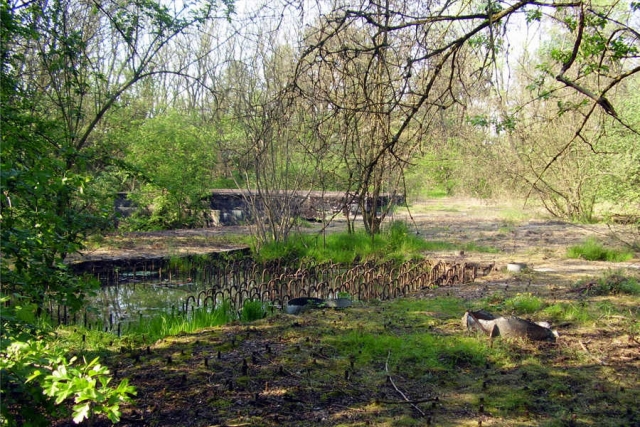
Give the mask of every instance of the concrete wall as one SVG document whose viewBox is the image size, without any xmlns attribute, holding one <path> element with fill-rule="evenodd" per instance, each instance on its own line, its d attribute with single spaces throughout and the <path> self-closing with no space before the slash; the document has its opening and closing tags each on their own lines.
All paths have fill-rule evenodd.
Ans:
<svg viewBox="0 0 640 427">
<path fill-rule="evenodd" d="M 357 213 L 359 206 L 358 200 L 341 192 L 275 192 L 260 194 L 255 191 L 223 189 L 212 190 L 210 197 L 205 199 L 209 209 L 205 214 L 205 222 L 207 226 L 232 225 L 250 223 L 255 219 L 251 207 L 255 206 L 258 211 L 263 211 L 263 198 L 271 198 L 270 202 L 276 206 L 280 205 L 281 210 L 290 212 L 293 216 L 312 221 L 320 220 L 325 216 L 330 216 L 341 212 L 346 214 L 347 210 L 353 215 Z M 131 201 L 126 198 L 126 193 L 119 193 L 115 202 L 116 213 L 121 217 L 126 217 L 132 214 L 137 208 Z M 379 210 L 392 201 L 390 195 L 384 195 L 379 198 L 377 209 Z M 393 201 L 396 204 L 405 204 L 404 196 L 396 196 Z M 366 209 L 373 209 L 372 202 L 368 201 Z"/>
</svg>

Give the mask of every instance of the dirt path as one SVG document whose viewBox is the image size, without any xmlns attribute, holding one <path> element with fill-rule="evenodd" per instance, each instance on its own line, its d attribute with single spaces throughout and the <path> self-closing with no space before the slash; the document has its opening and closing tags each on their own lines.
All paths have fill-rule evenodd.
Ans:
<svg viewBox="0 0 640 427">
<path fill-rule="evenodd" d="M 445 199 L 427 202 L 419 207 L 420 211 L 412 215 L 417 232 L 429 240 L 473 244 L 484 247 L 496 248 L 500 252 L 494 253 L 472 252 L 462 254 L 458 252 L 435 252 L 429 255 L 436 259 L 457 260 L 467 260 L 477 262 L 496 262 L 498 269 L 505 267 L 507 263 L 513 262 L 524 263 L 532 270 L 563 281 L 574 281 L 586 276 L 592 276 L 611 270 L 631 268 L 640 269 L 640 259 L 636 256 L 632 261 L 617 263 L 597 262 L 566 258 L 567 247 L 581 243 L 591 237 L 611 245 L 619 245 L 618 237 L 632 241 L 634 231 L 632 227 L 618 226 L 611 228 L 603 224 L 574 224 L 549 218 L 542 211 L 504 204 L 497 206 L 471 199 Z M 396 215 L 401 219 L 408 219 L 408 215 Z"/>
</svg>

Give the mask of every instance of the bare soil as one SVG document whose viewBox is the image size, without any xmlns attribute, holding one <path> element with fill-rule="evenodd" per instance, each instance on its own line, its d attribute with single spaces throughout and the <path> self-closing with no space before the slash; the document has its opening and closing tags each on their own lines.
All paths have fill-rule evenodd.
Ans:
<svg viewBox="0 0 640 427">
<path fill-rule="evenodd" d="M 608 271 L 619 269 L 640 269 L 640 260 L 638 256 L 627 262 L 615 263 L 577 259 L 568 259 L 565 254 L 570 246 L 577 245 L 592 237 L 610 247 L 622 247 L 624 242 L 637 242 L 640 237 L 640 231 L 637 226 L 596 224 L 577 224 L 551 218 L 540 209 L 524 208 L 519 205 L 495 205 L 473 199 L 445 199 L 433 201 L 421 205 L 422 212 L 413 215 L 418 232 L 428 240 L 438 240 L 460 243 L 473 243 L 480 246 L 497 248 L 499 253 L 484 253 L 474 252 L 465 254 L 440 252 L 426 255 L 437 259 L 483 261 L 496 261 L 499 270 L 510 262 L 525 263 L 529 269 L 539 273 L 538 277 L 545 277 L 549 280 L 567 285 L 583 278 L 597 276 Z"/>
<path fill-rule="evenodd" d="M 427 253 L 427 257 L 435 259 L 483 262 L 496 262 L 499 267 L 511 262 L 524 262 L 530 268 L 557 276 L 561 280 L 574 281 L 584 275 L 590 275 L 617 268 L 640 268 L 640 258 L 622 263 L 596 262 L 566 259 L 567 247 L 583 242 L 589 236 L 615 247 L 622 244 L 621 239 L 627 242 L 639 241 L 640 233 L 637 226 L 594 224 L 576 224 L 550 218 L 540 209 L 524 208 L 520 205 L 503 203 L 495 204 L 475 199 L 446 198 L 423 202 L 407 211 L 403 209 L 387 219 L 406 221 L 416 233 L 428 240 L 465 244 L 472 243 L 482 247 L 498 249 L 497 253 L 447 251 Z M 251 231 L 249 226 L 220 226 L 222 227 L 113 234 L 79 255 L 69 258 L 73 262 L 91 260 L 195 254 L 238 249 L 248 246 L 241 237 L 250 235 Z M 344 231 L 346 227 L 345 219 L 337 218 L 325 229 L 328 233 Z M 297 231 L 311 233 L 320 232 L 322 224 L 311 224 Z"/>
<path fill-rule="evenodd" d="M 406 212 L 398 212 L 393 219 L 411 220 L 417 233 L 427 239 L 498 248 L 498 253 L 447 251 L 424 254 L 429 258 L 465 262 L 496 263 L 495 271 L 471 284 L 422 290 L 410 298 L 429 301 L 436 297 L 458 297 L 467 302 L 499 300 L 522 294 L 538 296 L 548 301 L 580 305 L 608 304 L 616 308 L 589 327 L 574 321 L 555 326 L 561 335 L 556 343 L 497 340 L 491 347 L 511 362 L 507 363 L 489 358 L 483 368 L 464 360 L 455 361 L 454 372 L 422 372 L 417 361 L 400 366 L 387 363 L 393 355 L 366 363 L 359 359 L 357 347 L 348 358 L 332 342 L 331 335 L 368 331 L 404 335 L 426 330 L 439 336 L 465 335 L 458 318 L 435 310 L 417 314 L 387 311 L 387 303 L 360 304 L 346 310 L 312 310 L 300 316 L 277 314 L 251 324 L 238 323 L 116 350 L 108 362 L 117 379 L 128 377 L 139 392 L 134 404 L 124 408 L 121 426 L 539 426 L 640 426 L 639 399 L 640 345 L 638 331 L 638 297 L 589 297 L 577 284 L 596 280 L 606 273 L 637 274 L 640 258 L 623 263 L 590 262 L 565 258 L 567 246 L 579 243 L 591 235 L 615 245 L 610 228 L 603 225 L 575 225 L 547 218 L 540 212 L 512 206 L 493 206 L 480 201 L 455 199 L 431 201 L 413 210 L 410 218 Z M 107 246 L 88 253 L 84 257 L 105 258 L 148 254 L 199 253 L 242 246 L 228 235 L 249 232 L 243 227 L 218 229 L 188 230 L 111 237 Z M 507 273 L 505 265 L 510 262 L 525 262 L 529 268 L 522 274 Z M 507 400 L 511 389 L 514 396 L 525 396 L 522 402 Z M 632 228 L 617 235 L 632 239 Z M 339 220 L 331 229 L 343 229 Z"/>
</svg>

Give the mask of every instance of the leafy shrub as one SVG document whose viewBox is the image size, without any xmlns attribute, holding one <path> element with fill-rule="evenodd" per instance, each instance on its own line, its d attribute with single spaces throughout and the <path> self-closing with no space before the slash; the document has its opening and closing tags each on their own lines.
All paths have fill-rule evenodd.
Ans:
<svg viewBox="0 0 640 427">
<path fill-rule="evenodd" d="M 119 410 L 120 404 L 132 401 L 131 395 L 135 395 L 135 388 L 128 384 L 128 379 L 124 379 L 114 388 L 108 387 L 111 379 L 109 370 L 104 366 L 100 365 L 97 357 L 88 363 L 83 359 L 82 363 L 75 365 L 77 358 L 73 357 L 68 360 L 63 355 L 51 361 L 50 367 L 56 368 L 46 375 L 49 369 L 36 369 L 27 381 L 39 380 L 44 375 L 42 385 L 45 395 L 55 400 L 57 406 L 72 396 L 75 403 L 73 407 L 73 419 L 75 423 L 79 423 L 95 414 L 104 414 L 114 423 L 119 422 L 121 414 Z"/>
<path fill-rule="evenodd" d="M 59 345 L 53 345 L 45 334 L 32 325 L 21 322 L 14 310 L 5 308 L 2 314 L 3 323 L 0 368 L 2 399 L 0 412 L 5 423 L 9 425 L 20 425 L 27 421 L 32 425 L 49 425 L 48 416 L 65 416 L 68 412 L 63 402 L 74 399 L 73 414 L 74 422 L 78 423 L 97 414 L 104 414 L 114 423 L 120 420 L 119 406 L 123 403 L 131 401 L 131 396 L 135 394 L 135 390 L 125 378 L 115 387 L 110 386 L 111 377 L 107 368 L 99 364 L 97 358 L 89 362 L 85 360 L 79 361 L 76 357 L 66 358 L 67 349 Z"/>
<path fill-rule="evenodd" d="M 629 260 L 633 258 L 633 253 L 629 251 L 606 248 L 594 238 L 589 238 L 582 243 L 582 244 L 569 247 L 567 251 L 567 256 L 570 258 L 580 258 L 591 261 L 598 261 L 621 262 Z"/>
</svg>

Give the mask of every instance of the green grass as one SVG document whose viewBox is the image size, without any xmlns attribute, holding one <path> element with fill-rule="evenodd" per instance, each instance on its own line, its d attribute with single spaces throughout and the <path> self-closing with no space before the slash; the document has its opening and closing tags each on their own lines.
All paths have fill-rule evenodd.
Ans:
<svg viewBox="0 0 640 427">
<path fill-rule="evenodd" d="M 576 342 L 581 339 L 596 357 L 601 357 L 599 343 L 614 343 L 609 335 L 626 339 L 637 316 L 635 297 L 618 294 L 592 296 L 567 293 L 568 301 L 557 301 L 528 293 L 506 295 L 499 291 L 481 302 L 456 297 L 406 298 L 355 306 L 347 310 L 312 310 L 294 320 L 285 315 L 257 321 L 255 327 L 259 334 L 247 333 L 246 345 L 229 344 L 229 333 L 236 329 L 215 328 L 191 337 L 184 334 L 177 340 L 168 339 L 154 349 L 153 356 L 143 357 L 134 373 L 147 372 L 170 355 L 174 361 L 172 368 L 195 384 L 205 369 L 193 350 L 195 341 L 203 354 L 214 354 L 222 349 L 223 359 L 207 367 L 221 380 L 228 374 L 220 366 L 240 366 L 240 361 L 265 342 L 277 344 L 278 351 L 262 354 L 266 363 L 251 364 L 252 376 L 235 376 L 234 381 L 246 395 L 261 392 L 263 380 L 277 388 L 281 378 L 285 378 L 288 395 L 296 399 L 299 393 L 315 393 L 329 406 L 342 399 L 350 405 L 357 401 L 359 392 L 369 393 L 370 399 L 357 403 L 374 408 L 368 420 L 374 425 L 411 425 L 416 415 L 411 408 L 372 402 L 379 397 L 384 401 L 401 401 L 389 384 L 389 376 L 412 399 L 440 395 L 441 402 L 433 406 L 426 402 L 419 405 L 430 416 L 437 416 L 438 426 L 471 425 L 470 411 L 478 411 L 479 407 L 496 419 L 498 425 L 570 425 L 574 414 L 581 420 L 579 425 L 635 425 L 636 418 L 623 418 L 627 407 L 637 404 L 638 392 L 629 369 L 616 373 L 612 367 L 599 366 Z M 529 314 L 537 320 L 548 320 L 558 326 L 561 344 L 551 345 L 501 338 L 490 341 L 481 334 L 471 334 L 461 329 L 460 318 L 467 307 L 477 304 L 494 313 L 510 310 L 518 314 Z M 145 343 L 155 343 L 161 333 L 173 335 L 212 326 L 210 315 L 218 322 L 238 318 L 228 307 L 220 306 L 218 314 L 202 312 L 202 317 L 162 316 L 159 321 L 142 322 L 134 338 L 146 334 Z M 129 346 L 127 334 L 117 341 L 112 334 L 76 330 L 74 339 L 76 348 L 109 348 L 114 357 L 123 358 L 119 347 L 140 348 L 140 341 Z M 246 301 L 239 319 L 260 318 L 264 309 L 260 301 Z M 601 278 L 614 283 L 638 282 L 636 277 L 616 273 Z M 274 366 L 282 366 L 291 376 L 274 375 Z M 227 406 L 226 391 L 215 404 L 221 409 Z M 362 418 L 344 425 L 365 425 Z M 375 395 L 370 390 L 385 390 L 386 396 Z M 239 405 L 228 403 L 229 408 L 242 409 Z M 607 422 L 609 416 L 621 422 Z M 305 326 L 291 327 L 294 321 Z M 88 335 L 80 341 L 80 333 Z M 348 370 L 350 381 L 344 378 Z"/>
<path fill-rule="evenodd" d="M 462 245 L 462 249 L 463 249 L 468 252 L 494 253 L 499 253 L 500 251 L 499 249 L 494 247 L 488 246 L 479 245 L 474 242 L 469 242 Z"/>
<path fill-rule="evenodd" d="M 513 297 L 504 300 L 504 307 L 509 310 L 515 314 L 531 314 L 536 312 L 542 309 L 546 304 L 542 298 L 534 296 L 530 293 L 523 294 L 519 294 Z"/>
<path fill-rule="evenodd" d="M 443 337 L 434 335 L 425 330 L 418 330 L 413 333 L 396 334 L 390 327 L 387 331 L 370 331 L 362 329 L 355 329 L 326 339 L 326 343 L 336 348 L 343 357 L 353 359 L 355 364 L 364 365 L 369 365 L 376 362 L 385 361 L 393 367 L 411 367 L 412 376 L 424 375 L 431 371 L 444 371 L 457 367 L 479 366 L 485 363 L 488 352 L 488 343 L 484 340 L 461 336 Z"/>
<path fill-rule="evenodd" d="M 502 218 L 505 226 L 514 226 L 528 219 L 532 215 L 520 209 L 512 208 L 505 208 L 501 210 L 500 215 Z"/>
<path fill-rule="evenodd" d="M 621 262 L 627 261 L 633 258 L 634 254 L 630 250 L 608 248 L 594 238 L 589 238 L 579 245 L 572 246 L 567 249 L 567 257 L 577 259 L 579 258 L 591 261 L 598 261 Z"/>
<path fill-rule="evenodd" d="M 292 236 L 285 242 L 269 243 L 261 247 L 259 252 L 254 256 L 260 261 L 280 260 L 287 262 L 293 262 L 297 260 L 312 260 L 319 264 L 327 262 L 342 264 L 350 264 L 357 260 L 362 261 L 374 260 L 379 261 L 387 261 L 392 260 L 400 263 L 415 258 L 428 251 L 462 250 L 470 252 L 498 253 L 499 249 L 478 245 L 473 242 L 460 244 L 438 241 L 428 241 L 410 231 L 406 223 L 395 221 L 379 235 L 371 236 L 363 231 L 358 231 L 354 233 L 337 233 L 323 236 L 304 234 L 297 234 Z"/>
<path fill-rule="evenodd" d="M 430 199 L 443 198 L 448 196 L 449 195 L 446 189 L 444 188 L 435 188 L 427 190 L 423 195 Z"/>
<path fill-rule="evenodd" d="M 331 262 L 336 263 L 349 264 L 357 260 L 363 261 L 370 260 L 386 261 L 393 260 L 400 262 L 417 257 L 423 251 L 430 250 L 428 242 L 411 232 L 404 222 L 395 221 L 379 235 L 372 236 L 363 231 L 357 231 L 353 233 L 337 233 L 324 236 L 303 234 L 297 234 L 290 237 L 287 242 L 279 242 L 264 244 L 255 256 L 261 261 L 278 260 L 284 261 L 305 260 L 312 260 L 318 263 Z"/>
<path fill-rule="evenodd" d="M 211 310 L 205 308 L 193 311 L 189 317 L 182 314 L 164 314 L 142 319 L 138 322 L 132 322 L 124 329 L 123 334 L 135 337 L 143 336 L 151 342 L 166 336 L 175 335 L 182 333 L 189 333 L 209 327 L 223 325 L 237 318 L 237 317 L 228 301 L 224 301 Z"/>
<path fill-rule="evenodd" d="M 425 313 L 437 314 L 439 318 L 459 318 L 465 310 L 465 305 L 463 300 L 453 297 L 438 297 L 440 298 L 426 300 L 422 299 L 410 299 L 412 298 L 392 300 L 389 304 L 389 309 L 401 313 L 405 320 L 410 321 L 414 324 L 421 320 L 423 321 L 429 317 Z"/>
<path fill-rule="evenodd" d="M 267 313 L 263 302 L 259 300 L 254 300 L 250 301 L 245 301 L 242 308 L 240 315 L 240 319 L 244 322 L 249 322 L 261 319 L 265 317 Z"/>
<path fill-rule="evenodd" d="M 458 325 L 460 317 L 465 309 L 465 300 L 453 297 L 441 297 L 433 299 L 398 299 L 384 304 L 383 319 L 365 317 L 356 321 L 351 328 L 337 330 L 323 339 L 325 344 L 336 349 L 343 359 L 351 360 L 357 366 L 376 366 L 381 363 L 387 364 L 390 371 L 401 372 L 414 378 L 429 377 L 438 372 L 445 376 L 451 369 L 479 367 L 486 363 L 490 351 L 488 342 L 471 336 L 457 334 L 451 335 L 433 334 L 432 328 L 453 324 Z"/>
<path fill-rule="evenodd" d="M 479 245 L 474 242 L 470 242 L 462 244 L 455 243 L 442 241 L 426 241 L 425 246 L 425 250 L 434 252 L 439 251 L 456 251 L 463 250 L 467 252 L 494 253 L 498 253 L 501 251 L 495 247 Z"/>
<path fill-rule="evenodd" d="M 569 322 L 574 322 L 580 325 L 587 325 L 592 323 L 597 318 L 597 314 L 593 313 L 589 306 L 586 304 L 578 302 L 557 302 L 546 307 L 541 312 L 545 319 L 554 323 Z"/>
<path fill-rule="evenodd" d="M 585 293 L 591 295 L 640 295 L 640 282 L 637 277 L 624 275 L 620 272 L 611 272 L 596 280 L 594 285 L 593 280 L 588 281 L 592 286 L 586 287 L 585 281 L 581 281 L 575 284 L 573 288 L 585 288 Z"/>
<path fill-rule="evenodd" d="M 511 314 L 521 316 L 525 315 L 529 316 L 533 314 L 536 319 L 550 321 L 555 324 L 559 323 L 568 322 L 575 323 L 579 325 L 591 325 L 596 321 L 599 316 L 610 314 L 611 307 L 604 302 L 597 303 L 584 301 L 567 301 L 551 303 L 542 298 L 528 293 L 518 294 L 512 297 L 506 298 L 502 292 L 497 292 L 471 304 L 473 309 L 485 309 L 495 314 Z"/>
<path fill-rule="evenodd" d="M 101 327 L 93 329 L 77 325 L 73 326 L 60 326 L 55 329 L 55 335 L 58 342 L 63 342 L 65 346 L 78 351 L 99 355 L 108 351 L 118 350 L 122 347 L 134 347 L 154 342 L 165 337 L 194 332 L 215 326 L 221 326 L 238 319 L 238 315 L 233 310 L 231 304 L 227 301 L 223 301 L 214 310 L 201 309 L 193 311 L 189 316 L 175 313 L 166 313 L 148 317 L 142 317 L 138 320 L 122 325 L 120 335 L 115 330 L 108 332 L 104 332 Z M 240 313 L 240 319 L 244 321 L 253 321 L 265 317 L 265 312 L 262 301 L 247 301 Z"/>
<path fill-rule="evenodd" d="M 527 293 L 518 293 L 517 295 L 507 298 L 503 291 L 496 291 L 481 299 L 473 301 L 469 305 L 469 309 L 475 310 L 484 309 L 494 314 L 507 315 L 509 314 L 518 316 L 529 315 L 543 311 L 547 307 L 547 303 L 543 298 Z"/>
</svg>

